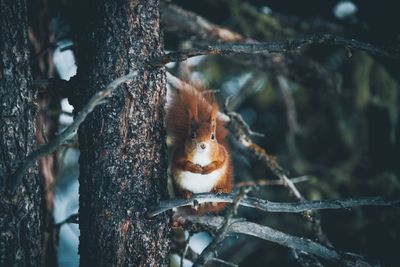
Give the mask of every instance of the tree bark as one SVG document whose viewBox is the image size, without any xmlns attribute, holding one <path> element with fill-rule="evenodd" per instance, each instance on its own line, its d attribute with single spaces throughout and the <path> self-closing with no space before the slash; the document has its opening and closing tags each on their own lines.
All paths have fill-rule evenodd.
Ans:
<svg viewBox="0 0 400 267">
<path fill-rule="evenodd" d="M 17 167 L 35 147 L 35 118 L 36 112 L 34 91 L 30 86 L 32 80 L 30 66 L 30 57 L 28 39 L 27 10 L 25 0 L 1 0 L 0 9 L 0 49 L 1 53 L 0 66 L 0 189 L 0 266 L 41 266 L 41 245 L 42 237 L 41 230 L 41 193 L 38 175 L 37 166 L 30 169 L 25 175 L 15 194 L 11 196 L 4 191 L 9 181 L 9 177 Z"/>
<path fill-rule="evenodd" d="M 95 92 L 103 88 L 111 81 L 131 71 L 137 70 L 139 74 L 135 80 L 121 86 L 106 103 L 95 109 L 82 125 L 78 133 L 81 152 L 80 161 L 80 260 L 82 266 L 167 266 L 169 247 L 169 215 L 161 216 L 153 220 L 145 219 L 144 212 L 146 208 L 160 200 L 167 198 L 167 166 L 164 123 L 165 81 L 165 73 L 161 68 L 151 68 L 147 62 L 150 58 L 163 54 L 163 41 L 160 35 L 159 20 L 159 4 L 157 0 L 141 0 L 137 1 L 125 0 L 102 0 L 79 6 L 83 12 L 85 20 L 78 23 L 80 30 L 78 43 L 78 76 L 82 80 L 80 88 L 72 102 L 78 111 Z"/>
</svg>

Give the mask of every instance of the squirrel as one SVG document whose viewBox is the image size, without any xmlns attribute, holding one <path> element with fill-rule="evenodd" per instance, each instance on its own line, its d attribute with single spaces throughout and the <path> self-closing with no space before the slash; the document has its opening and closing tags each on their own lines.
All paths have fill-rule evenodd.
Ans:
<svg viewBox="0 0 400 267">
<path fill-rule="evenodd" d="M 168 131 L 172 139 L 171 160 L 170 167 L 176 193 L 186 199 L 191 197 L 193 193 L 203 193 L 207 192 L 222 193 L 227 193 L 232 191 L 232 179 L 233 171 L 227 139 L 228 132 L 224 126 L 224 122 L 218 118 L 219 108 L 214 95 L 213 91 L 187 85 L 172 93 L 167 107 L 166 122 Z M 206 203 L 197 209 L 196 213 L 217 212 L 221 211 L 225 207 L 224 203 Z"/>
</svg>

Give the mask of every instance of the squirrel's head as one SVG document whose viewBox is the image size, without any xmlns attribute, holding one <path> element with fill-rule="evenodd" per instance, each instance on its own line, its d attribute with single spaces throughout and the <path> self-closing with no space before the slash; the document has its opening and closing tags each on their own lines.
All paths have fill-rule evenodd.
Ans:
<svg viewBox="0 0 400 267">
<path fill-rule="evenodd" d="M 218 110 L 215 108 L 213 108 L 208 119 L 199 121 L 198 118 L 189 112 L 190 122 L 187 140 L 186 141 L 186 146 L 187 152 L 191 152 L 204 153 L 212 152 L 218 146 L 216 132 L 216 128 L 217 118 L 216 120 Z"/>
</svg>

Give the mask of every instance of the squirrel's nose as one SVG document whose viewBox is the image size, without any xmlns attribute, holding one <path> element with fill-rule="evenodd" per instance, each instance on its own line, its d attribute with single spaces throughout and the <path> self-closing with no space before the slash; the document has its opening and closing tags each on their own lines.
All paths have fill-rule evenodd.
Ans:
<svg viewBox="0 0 400 267">
<path fill-rule="evenodd" d="M 206 145 L 203 143 L 201 143 L 200 146 L 203 150 L 204 149 L 206 148 Z"/>
</svg>

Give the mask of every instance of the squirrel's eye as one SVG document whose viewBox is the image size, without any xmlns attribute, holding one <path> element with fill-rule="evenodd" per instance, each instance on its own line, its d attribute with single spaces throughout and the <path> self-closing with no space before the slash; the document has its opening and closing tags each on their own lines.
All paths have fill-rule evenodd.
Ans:
<svg viewBox="0 0 400 267">
<path fill-rule="evenodd" d="M 214 140 L 215 138 L 215 134 L 213 132 L 211 135 L 211 140 Z"/>
<path fill-rule="evenodd" d="M 195 133 L 193 133 L 195 132 L 191 133 L 191 138 L 194 139 L 195 139 Z"/>
</svg>

